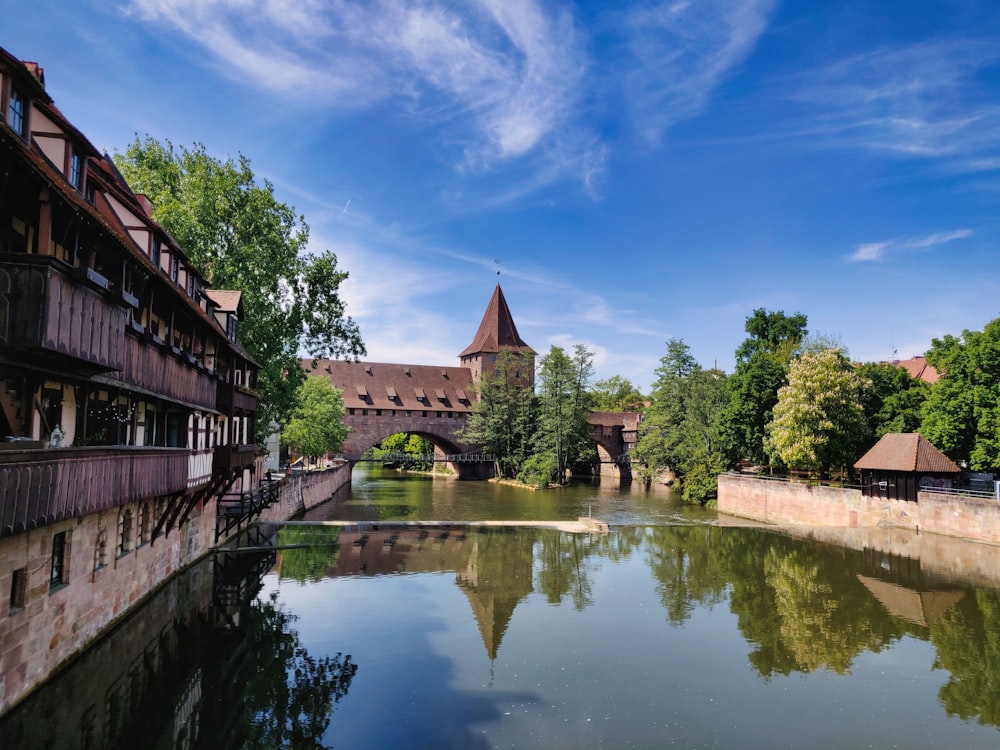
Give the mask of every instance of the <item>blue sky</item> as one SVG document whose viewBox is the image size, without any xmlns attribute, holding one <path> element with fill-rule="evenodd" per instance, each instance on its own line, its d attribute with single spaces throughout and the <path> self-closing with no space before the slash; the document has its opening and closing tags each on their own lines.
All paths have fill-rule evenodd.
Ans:
<svg viewBox="0 0 1000 750">
<path fill-rule="evenodd" d="M 333 249 L 350 276 L 343 292 L 373 360 L 450 365 L 472 338 L 501 268 L 501 283 L 523 338 L 537 350 L 583 343 L 594 351 L 598 378 L 620 374 L 647 389 L 669 337 L 683 338 L 703 365 L 731 370 L 746 318 L 756 307 L 807 314 L 811 331 L 840 337 L 857 361 L 923 354 L 933 337 L 980 328 L 1000 312 L 1000 8 L 995 1 L 776 2 L 772 0 L 698 0 L 656 3 L 392 0 L 35 0 L 31 3 L 0 0 L 0 45 L 45 67 L 48 90 L 62 111 L 101 149 L 122 150 L 138 132 L 186 146 L 198 140 L 220 159 L 242 152 L 310 224 L 312 249 Z"/>
</svg>

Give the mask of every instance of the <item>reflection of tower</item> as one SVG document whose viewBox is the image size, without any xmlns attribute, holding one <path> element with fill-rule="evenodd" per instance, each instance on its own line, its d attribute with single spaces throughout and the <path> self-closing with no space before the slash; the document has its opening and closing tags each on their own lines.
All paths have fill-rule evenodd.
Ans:
<svg viewBox="0 0 1000 750">
<path fill-rule="evenodd" d="M 488 305 L 473 341 L 459 356 L 461 365 L 472 370 L 474 380 L 478 382 L 483 372 L 495 368 L 498 353 L 502 350 L 510 351 L 525 355 L 529 360 L 522 376 L 525 384 L 532 388 L 534 384 L 534 359 L 536 352 L 521 339 L 501 289 L 498 283 Z"/>
<path fill-rule="evenodd" d="M 534 541 L 532 535 L 504 530 L 492 530 L 477 535 L 475 545 L 464 570 L 457 571 L 457 582 L 466 594 L 475 617 L 490 661 L 495 660 L 502 639 L 518 603 L 532 591 L 533 555 Z"/>
</svg>

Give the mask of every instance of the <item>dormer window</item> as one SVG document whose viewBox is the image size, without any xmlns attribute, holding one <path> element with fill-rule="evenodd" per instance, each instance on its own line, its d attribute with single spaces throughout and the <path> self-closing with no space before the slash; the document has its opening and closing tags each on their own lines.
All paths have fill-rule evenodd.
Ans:
<svg viewBox="0 0 1000 750">
<path fill-rule="evenodd" d="M 237 337 L 237 317 L 231 314 L 227 316 L 227 335 L 230 340 L 235 341 Z"/>
<path fill-rule="evenodd" d="M 160 264 L 161 250 L 161 244 L 159 239 L 154 239 L 153 242 L 151 252 L 151 260 L 158 268 Z"/>
<path fill-rule="evenodd" d="M 20 137 L 25 138 L 25 101 L 17 90 L 12 89 L 9 97 L 7 116 L 7 123 L 11 129 L 15 131 Z"/>
<path fill-rule="evenodd" d="M 83 177 L 83 164 L 82 159 L 79 153 L 73 150 L 70 157 L 69 174 L 69 181 L 74 188 L 79 191 L 82 189 Z"/>
</svg>

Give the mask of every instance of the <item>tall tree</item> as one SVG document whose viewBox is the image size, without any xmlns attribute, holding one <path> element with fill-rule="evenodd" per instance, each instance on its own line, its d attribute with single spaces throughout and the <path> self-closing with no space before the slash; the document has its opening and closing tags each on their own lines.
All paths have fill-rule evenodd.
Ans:
<svg viewBox="0 0 1000 750">
<path fill-rule="evenodd" d="M 550 474 L 549 480 L 564 481 L 567 471 L 585 452 L 589 444 L 589 430 L 587 422 L 589 411 L 588 391 L 593 372 L 593 355 L 584 345 L 575 345 L 573 357 L 568 356 L 562 348 L 553 346 L 539 363 L 538 428 L 535 438 L 536 459 L 531 466 L 535 473 Z"/>
<path fill-rule="evenodd" d="M 866 444 L 863 448 L 862 453 L 873 445 L 879 438 L 888 433 L 915 433 L 920 426 L 922 406 L 930 390 L 928 383 L 913 377 L 904 369 L 887 363 L 865 363 L 856 368 L 864 386 L 860 395 L 866 423 Z"/>
<path fill-rule="evenodd" d="M 728 378 L 728 403 L 722 416 L 722 434 L 727 461 L 732 467 L 744 458 L 759 462 L 765 459 L 764 443 L 765 427 L 771 420 L 779 389 L 784 382 L 792 356 L 808 333 L 806 316 L 799 313 L 788 317 L 782 312 L 768 312 L 760 307 L 747 319 L 745 329 L 749 336 L 736 350 L 736 365 L 734 373 Z"/>
<path fill-rule="evenodd" d="M 828 477 L 831 469 L 849 469 L 859 456 L 865 433 L 865 422 L 860 400 L 863 382 L 846 356 L 840 348 L 806 352 L 791 362 L 786 385 L 780 388 L 772 419 L 766 430 L 765 449 L 772 460 L 791 467 L 818 471 L 822 479 Z"/>
<path fill-rule="evenodd" d="M 115 163 L 133 190 L 148 196 L 154 205 L 153 217 L 177 239 L 183 250 L 216 289 L 241 289 L 246 315 L 239 337 L 251 356 L 262 365 L 258 383 L 260 398 L 258 425 L 263 436 L 273 422 L 284 423 L 294 402 L 294 392 L 305 376 L 297 360 L 301 349 L 314 356 L 361 356 L 365 351 L 356 323 L 347 315 L 338 289 L 348 274 L 338 269 L 336 255 L 328 251 L 316 256 L 305 254 L 310 229 L 292 207 L 277 200 L 271 182 L 258 180 L 246 156 L 221 161 L 207 154 L 203 145 L 175 149 L 171 142 L 137 137 L 123 153 L 115 153 Z"/>
<path fill-rule="evenodd" d="M 498 352 L 495 369 L 485 369 L 477 386 L 478 395 L 466 426 L 460 433 L 462 440 L 482 446 L 485 451 L 494 457 L 497 476 L 505 478 L 515 478 L 531 453 L 531 444 L 535 429 L 534 393 L 524 382 L 522 375 L 531 366 L 530 355 L 504 349 Z"/>
<path fill-rule="evenodd" d="M 680 338 L 667 341 L 667 350 L 656 372 L 658 377 L 652 388 L 649 405 L 640 428 L 639 440 L 632 457 L 639 475 L 648 481 L 669 468 L 680 481 L 684 499 L 703 503 L 715 494 L 717 487 L 717 475 L 726 468 L 719 435 L 720 418 L 726 402 L 726 375 L 717 369 L 703 370 L 691 354 L 688 346 Z"/>
<path fill-rule="evenodd" d="M 920 432 L 956 462 L 968 462 L 969 467 L 977 471 L 1000 469 L 1000 317 L 988 323 L 982 331 L 964 331 L 960 338 L 948 335 L 941 339 L 934 339 L 926 360 L 941 372 L 941 378 L 932 387 L 922 410 L 923 417 Z"/>
<path fill-rule="evenodd" d="M 311 375 L 297 388 L 296 403 L 282 432 L 282 441 L 302 455 L 315 457 L 340 451 L 349 430 L 344 423 L 344 405 L 341 391 L 333 387 L 326 378 Z"/>
</svg>

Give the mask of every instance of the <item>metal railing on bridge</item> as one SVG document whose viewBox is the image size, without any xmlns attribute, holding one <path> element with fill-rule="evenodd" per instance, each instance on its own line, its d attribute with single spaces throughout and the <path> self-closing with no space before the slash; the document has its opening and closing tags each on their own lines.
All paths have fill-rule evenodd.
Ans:
<svg viewBox="0 0 1000 750">
<path fill-rule="evenodd" d="M 444 462 L 451 463 L 493 463 L 495 459 L 491 454 L 476 452 L 453 454 L 414 454 L 395 452 L 378 454 L 366 453 L 356 460 L 360 462 L 373 462 L 389 464 L 424 463 Z"/>
</svg>

